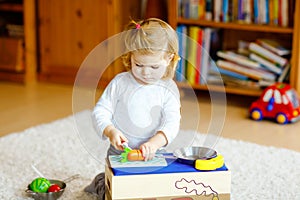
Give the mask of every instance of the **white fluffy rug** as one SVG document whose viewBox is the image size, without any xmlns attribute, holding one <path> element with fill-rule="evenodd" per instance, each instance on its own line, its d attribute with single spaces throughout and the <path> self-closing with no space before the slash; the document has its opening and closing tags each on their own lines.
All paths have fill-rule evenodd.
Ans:
<svg viewBox="0 0 300 200">
<path fill-rule="evenodd" d="M 79 139 L 73 115 L 64 119 L 58 120 L 51 123 L 30 128 L 20 133 L 16 133 L 0 138 L 0 163 L 1 168 L 0 175 L 0 199 L 29 199 L 24 191 L 28 184 L 32 180 L 37 176 L 31 166 L 33 163 L 47 178 L 58 179 L 64 179 L 76 174 L 80 174 L 80 178 L 67 183 L 67 188 L 61 199 L 94 199 L 96 198 L 83 192 L 83 188 L 90 183 L 94 176 L 98 173 L 103 170 L 103 164 L 91 156 L 83 146 Z M 266 200 L 283 199 L 296 200 L 300 199 L 300 153 L 294 151 L 272 147 L 261 146 L 256 144 L 221 138 L 214 149 L 225 157 L 226 163 L 232 173 L 231 196 L 233 200 L 261 199 Z M 76 118 L 80 119 L 81 127 L 85 127 L 86 135 L 94 134 L 89 111 L 84 111 L 76 114 Z M 204 136 L 199 133 L 193 142 L 194 146 L 202 143 Z M 99 152 L 101 158 L 106 154 L 105 147 L 102 143 L 101 152 Z M 193 131 L 181 131 L 179 135 L 193 135 Z"/>
</svg>

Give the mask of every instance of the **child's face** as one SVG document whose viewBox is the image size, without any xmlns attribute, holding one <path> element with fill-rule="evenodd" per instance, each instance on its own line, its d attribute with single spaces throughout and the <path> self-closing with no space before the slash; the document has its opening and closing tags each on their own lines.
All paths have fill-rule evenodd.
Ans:
<svg viewBox="0 0 300 200">
<path fill-rule="evenodd" d="M 163 77 L 170 62 L 170 58 L 169 60 L 164 52 L 160 52 L 152 54 L 146 54 L 146 55 L 138 53 L 139 52 L 134 52 L 131 57 L 131 63 L 132 71 L 133 75 L 138 82 L 144 84 L 150 84 L 154 83 L 159 80 Z"/>
</svg>

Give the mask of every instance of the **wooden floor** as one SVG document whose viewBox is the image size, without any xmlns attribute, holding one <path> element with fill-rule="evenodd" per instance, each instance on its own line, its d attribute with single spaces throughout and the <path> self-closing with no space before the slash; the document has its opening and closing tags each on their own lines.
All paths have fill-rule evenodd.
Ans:
<svg viewBox="0 0 300 200">
<path fill-rule="evenodd" d="M 263 121 L 259 122 L 253 121 L 248 118 L 248 108 L 250 104 L 255 98 L 232 95 L 227 97 L 226 112 L 221 104 L 219 106 L 219 102 L 212 104 L 211 99 L 207 92 L 197 92 L 197 99 L 191 92 L 183 91 L 182 112 L 182 129 L 196 129 L 201 133 L 221 131 L 221 136 L 228 138 L 238 139 L 253 142 L 260 144 L 292 149 L 300 152 L 300 122 L 286 125 L 279 125 L 270 121 Z M 0 137 L 15 132 L 19 132 L 27 128 L 43 123 L 47 123 L 67 116 L 73 114 L 72 107 L 72 96 L 73 86 L 50 84 L 42 83 L 27 85 L 0 82 Z"/>
</svg>

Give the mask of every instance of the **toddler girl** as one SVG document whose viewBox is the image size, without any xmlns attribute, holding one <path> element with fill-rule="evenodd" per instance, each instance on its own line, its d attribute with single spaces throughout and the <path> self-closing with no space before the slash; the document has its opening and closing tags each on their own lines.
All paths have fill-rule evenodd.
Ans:
<svg viewBox="0 0 300 200">
<path fill-rule="evenodd" d="M 93 117 L 97 132 L 102 139 L 109 139 L 111 145 L 106 155 L 120 154 L 123 150 L 122 142 L 127 142 L 128 146 L 134 149 L 140 149 L 143 155 L 145 161 L 153 159 L 157 150 L 170 144 L 176 136 L 179 130 L 180 120 L 180 100 L 178 88 L 172 78 L 173 78 L 179 57 L 178 54 L 178 42 L 177 35 L 170 25 L 163 21 L 155 18 L 152 18 L 136 22 L 131 21 L 123 35 L 125 44 L 126 52 L 123 58 L 123 63 L 129 70 L 119 74 L 109 83 L 95 107 L 93 111 Z M 86 188 L 86 191 L 92 192 L 98 194 L 99 198 L 103 198 L 104 192 L 104 173 L 100 173 L 95 179 L 91 185 Z"/>
</svg>

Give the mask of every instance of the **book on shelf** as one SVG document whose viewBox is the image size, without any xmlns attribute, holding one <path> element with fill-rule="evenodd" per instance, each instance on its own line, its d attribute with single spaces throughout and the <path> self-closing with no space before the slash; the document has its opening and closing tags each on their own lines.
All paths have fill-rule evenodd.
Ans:
<svg viewBox="0 0 300 200">
<path fill-rule="evenodd" d="M 215 22 L 220 22 L 221 15 L 222 11 L 222 0 L 214 0 L 213 3 L 213 14 L 214 14 L 213 18 Z"/>
<path fill-rule="evenodd" d="M 236 7 L 234 3 L 236 3 L 234 1 L 236 0 L 229 0 L 228 5 L 228 22 L 233 22 L 234 20 L 234 11 L 235 13 L 234 8 L 235 7 Z"/>
<path fill-rule="evenodd" d="M 222 29 L 213 28 L 212 30 L 211 28 L 211 33 L 210 48 L 209 52 L 210 56 L 213 60 L 217 60 L 218 59 L 217 52 L 221 49 L 222 49 L 223 34 Z"/>
<path fill-rule="evenodd" d="M 198 43 L 196 51 L 196 62 L 195 69 L 196 67 L 195 78 L 194 83 L 197 83 L 197 85 L 200 81 L 201 75 L 200 75 L 203 65 L 203 56 L 202 56 L 204 52 L 203 47 L 204 49 L 204 30 L 200 29 L 198 29 L 198 34 L 197 43 Z"/>
<path fill-rule="evenodd" d="M 260 64 L 256 62 L 253 61 L 246 56 L 236 53 L 233 51 L 218 51 L 217 54 L 219 57 L 230 61 L 235 63 L 249 67 L 255 68 L 259 68 L 260 66 Z"/>
<path fill-rule="evenodd" d="M 275 0 L 269 0 L 268 4 L 269 12 L 269 25 L 276 25 L 275 22 L 274 7 Z"/>
<path fill-rule="evenodd" d="M 257 69 L 251 68 L 244 66 L 231 62 L 223 60 L 218 60 L 217 62 L 217 66 L 224 69 L 235 72 L 248 77 L 255 80 L 265 79 L 266 80 L 272 80 L 272 81 L 276 80 L 276 76 L 275 74 L 262 69 Z"/>
<path fill-rule="evenodd" d="M 238 19 L 238 7 L 239 9 L 238 2 L 240 0 L 232 0 L 230 4 L 231 4 L 231 8 L 230 6 L 231 12 L 231 18 L 230 18 L 232 22 L 237 21 Z"/>
<path fill-rule="evenodd" d="M 185 18 L 189 17 L 187 15 L 189 11 L 187 6 L 186 8 L 185 6 L 189 5 L 187 3 L 189 2 L 186 0 L 177 0 L 178 5 L 177 8 L 177 17 L 181 17 Z"/>
<path fill-rule="evenodd" d="M 258 0 L 254 0 L 253 3 L 253 9 L 254 19 L 254 23 L 259 24 L 268 24 L 270 23 L 269 17 L 270 19 L 269 12 L 269 8 L 270 10 L 269 4 L 269 0 L 263 0 L 265 1 Z"/>
<path fill-rule="evenodd" d="M 209 55 L 210 50 L 211 34 L 213 30 L 210 28 L 205 28 L 204 31 L 204 35 L 202 44 L 203 46 L 201 47 L 203 47 L 201 56 L 202 58 L 200 74 L 200 78 L 198 81 L 198 83 L 202 84 L 206 84 L 206 80 L 208 73 L 210 64 L 210 53 Z"/>
<path fill-rule="evenodd" d="M 244 76 L 250 79 L 257 80 L 261 88 L 276 82 L 282 82 L 287 80 L 289 71 L 290 69 L 290 65 L 288 61 L 285 57 L 278 55 L 279 54 L 287 56 L 290 52 L 289 48 L 284 48 L 280 43 L 271 39 L 257 39 L 255 42 L 241 41 L 238 42 L 238 51 L 228 50 L 222 50 L 217 52 L 218 57 L 222 59 L 217 61 L 218 69 L 222 76 L 227 76 L 227 78 L 239 79 L 236 73 L 243 77 Z M 265 51 L 269 51 L 275 55 L 285 60 L 286 64 L 282 66 L 277 62 L 277 63 L 273 60 L 265 58 L 267 54 L 261 55 L 264 53 L 256 53 L 251 48 L 251 44 L 257 45 L 262 49 L 263 43 L 268 43 L 269 47 Z M 213 65 L 211 67 L 213 70 Z M 272 49 L 272 51 L 269 50 Z"/>
<path fill-rule="evenodd" d="M 209 76 L 207 78 L 207 84 L 210 85 L 224 85 L 224 81 L 223 81 L 222 77 L 216 74 L 209 74 Z"/>
<path fill-rule="evenodd" d="M 222 1 L 222 5 L 221 16 L 222 22 L 229 22 L 229 0 L 224 0 Z"/>
<path fill-rule="evenodd" d="M 205 0 L 198 0 L 198 19 L 204 20 L 205 18 L 206 7 L 206 3 Z"/>
<path fill-rule="evenodd" d="M 199 17 L 199 0 L 188 0 L 188 4 L 189 8 L 188 18 L 193 19 L 198 19 Z"/>
<path fill-rule="evenodd" d="M 269 11 L 270 25 L 273 25 L 277 26 L 278 24 L 279 8 L 278 10 L 279 4 L 279 0 L 269 0 Z"/>
<path fill-rule="evenodd" d="M 288 27 L 293 27 L 294 21 L 294 12 L 295 4 L 295 0 L 289 0 L 288 7 Z"/>
<path fill-rule="evenodd" d="M 276 40 L 271 39 L 267 39 L 261 38 L 262 39 L 257 39 L 256 42 L 257 43 L 263 47 L 267 49 L 280 56 L 285 56 L 290 54 L 291 52 L 291 50 L 289 48 L 285 47 L 279 42 Z"/>
<path fill-rule="evenodd" d="M 183 8 L 182 7 L 183 3 L 181 2 L 184 0 L 177 0 L 177 17 L 182 17 L 183 15 Z"/>
<path fill-rule="evenodd" d="M 216 85 L 224 85 L 228 87 L 240 88 L 247 89 L 262 89 L 260 88 L 265 86 L 266 85 L 262 85 L 260 81 L 264 79 L 259 80 L 259 81 L 251 79 L 245 78 L 247 79 L 241 79 L 230 76 L 223 74 L 214 73 L 213 70 L 209 75 L 209 76 L 207 80 L 207 84 Z M 268 84 L 270 85 L 274 82 L 268 81 L 264 81 L 264 84 Z"/>
<path fill-rule="evenodd" d="M 289 0 L 279 0 L 279 9 L 278 7 L 279 11 L 278 22 L 279 26 L 286 27 L 289 25 L 289 13 L 288 15 L 289 9 Z"/>
<path fill-rule="evenodd" d="M 295 4 L 294 0 L 178 0 L 178 16 L 188 19 L 193 19 L 212 20 L 216 22 L 239 22 L 244 23 L 265 24 L 275 26 L 292 27 L 293 21 L 293 16 Z"/>
<path fill-rule="evenodd" d="M 205 20 L 211 21 L 213 18 L 213 0 L 206 0 L 205 3 Z"/>
<path fill-rule="evenodd" d="M 222 78 L 223 81 L 226 86 L 238 88 L 249 89 L 260 89 L 261 87 L 260 80 L 258 81 L 253 80 L 249 79 L 243 80 L 230 77 L 223 75 Z"/>
<path fill-rule="evenodd" d="M 265 48 L 261 46 L 255 42 L 251 42 L 249 45 L 249 50 L 255 53 L 260 55 L 265 58 L 273 62 L 277 63 L 281 66 L 285 66 L 288 62 L 288 60 L 287 59 L 276 54 Z"/>
<path fill-rule="evenodd" d="M 238 21 L 246 23 L 251 23 L 252 21 L 252 5 L 253 7 L 252 2 L 251 0 L 238 0 L 238 15 L 237 17 Z"/>
<path fill-rule="evenodd" d="M 178 13 L 178 17 L 189 18 L 189 0 L 178 0 L 178 11 L 181 11 L 179 12 Z"/>
<path fill-rule="evenodd" d="M 179 17 L 183 17 L 187 19 L 199 19 L 199 1 L 202 1 L 200 0 L 178 0 L 178 5 L 180 8 L 180 12 L 181 16 Z"/>
<path fill-rule="evenodd" d="M 289 74 L 291 65 L 289 64 L 287 64 L 278 77 L 277 75 L 277 79 L 273 80 L 269 80 L 261 79 L 258 81 L 260 86 L 262 87 L 266 87 L 270 85 L 275 84 L 277 82 L 288 82 L 289 80 Z"/>
<path fill-rule="evenodd" d="M 196 26 L 191 26 L 189 27 L 188 28 L 188 32 L 190 39 L 187 40 L 187 58 L 186 75 L 187 81 L 192 84 L 195 84 L 196 71 L 197 65 L 196 58 L 197 60 L 197 49 L 199 45 L 198 42 L 199 30 L 201 30 L 200 27 Z"/>
<path fill-rule="evenodd" d="M 179 44 L 179 54 L 181 59 L 178 63 L 175 77 L 177 81 L 182 82 L 186 80 L 192 84 L 206 84 L 206 79 L 209 69 L 209 63 L 211 59 L 210 55 L 213 54 L 215 50 L 212 50 L 211 46 L 214 42 L 219 43 L 219 38 L 217 32 L 220 30 L 212 28 L 201 28 L 198 26 L 194 26 L 178 25 L 176 29 L 178 34 Z M 219 49 L 219 46 L 214 46 Z"/>
<path fill-rule="evenodd" d="M 209 76 L 210 75 L 212 74 L 221 76 L 225 75 L 225 76 L 234 78 L 242 80 L 248 80 L 248 76 L 243 75 L 229 70 L 224 69 L 219 67 L 212 61 L 210 64 Z"/>
<path fill-rule="evenodd" d="M 238 42 L 238 46 L 237 53 L 242 54 L 240 55 L 248 56 L 250 55 L 249 46 L 250 42 L 242 40 L 239 40 Z"/>
<path fill-rule="evenodd" d="M 290 77 L 289 76 L 291 65 L 288 63 L 285 67 L 280 75 L 277 80 L 279 82 L 283 82 L 288 81 L 286 80 Z"/>
<path fill-rule="evenodd" d="M 254 53 L 251 53 L 250 56 L 251 59 L 257 62 L 263 66 L 261 67 L 263 67 L 274 73 L 279 75 L 280 74 L 282 73 L 282 69 L 284 69 L 282 67 L 278 66 L 275 64 Z"/>
<path fill-rule="evenodd" d="M 179 55 L 181 58 L 178 63 L 176 71 L 176 80 L 180 82 L 184 81 L 185 80 L 184 75 L 186 74 L 185 69 L 186 71 L 186 50 L 187 32 L 187 27 L 184 25 L 178 25 L 176 29 L 178 35 L 179 47 Z"/>
</svg>

